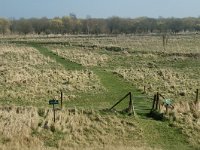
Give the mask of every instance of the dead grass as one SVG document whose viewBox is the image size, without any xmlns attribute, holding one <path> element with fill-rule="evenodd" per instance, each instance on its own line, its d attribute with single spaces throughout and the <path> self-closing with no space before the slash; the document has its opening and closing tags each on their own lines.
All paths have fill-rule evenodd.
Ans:
<svg viewBox="0 0 200 150">
<path fill-rule="evenodd" d="M 39 109 L 32 107 L 23 107 L 9 106 L 0 107 L 0 134 L 1 132 L 0 141 L 0 149 L 68 149 L 111 149 L 109 150 L 116 149 L 122 150 L 135 149 L 146 149 L 151 150 L 145 142 L 142 147 L 141 144 L 143 138 L 143 134 L 137 123 L 129 120 L 119 118 L 115 116 L 111 115 L 107 115 L 103 116 L 98 113 L 91 110 L 85 110 L 69 109 L 58 111 L 56 111 L 56 123 L 53 122 L 53 113 L 51 109 L 46 109 L 40 108 L 44 112 L 42 116 L 38 113 Z"/>
<path fill-rule="evenodd" d="M 74 48 L 76 49 L 65 48 L 67 47 L 60 48 L 59 49 L 58 46 L 56 48 L 52 47 L 50 49 L 54 52 L 60 56 L 61 56 L 84 66 L 104 66 L 109 60 L 109 56 L 108 56 L 105 54 L 103 54 L 101 55 L 94 51 L 88 50 L 84 48 L 85 49 L 79 49 L 81 50 Z"/>
<path fill-rule="evenodd" d="M 1 138 L 0 142 L 1 144 L 1 149 L 28 149 L 32 147 L 35 149 L 42 149 L 44 146 L 42 142 L 37 138 L 33 137 L 30 136 L 32 132 L 32 129 L 37 128 L 37 124 L 39 120 L 37 112 L 35 108 L 31 107 L 24 108 L 20 107 L 9 106 L 7 107 L 1 107 L 0 110 L 0 117 L 1 119 L 0 123 L 1 129 L 0 128 Z"/>
<path fill-rule="evenodd" d="M 178 102 L 180 103 L 176 103 L 175 106 L 174 110 L 170 113 L 170 117 L 172 121 L 173 119 L 172 125 L 178 127 L 182 129 L 183 134 L 187 135 L 188 139 L 189 142 L 193 145 L 197 147 L 199 146 L 200 142 L 200 133 L 199 135 L 200 129 L 200 102 L 197 103 L 197 104 L 193 102 Z"/>
<path fill-rule="evenodd" d="M 54 61 L 41 55 L 38 51 L 30 47 L 25 46 L 21 46 L 1 44 L 0 47 L 0 61 L 1 59 L 0 68 L 0 72 L 1 76 L 0 81 L 0 99 L 4 102 L 11 103 L 15 101 L 34 102 L 41 102 L 48 98 L 52 98 L 56 95 L 60 95 L 56 92 L 62 90 L 67 93 L 76 91 L 77 92 L 82 91 L 86 92 L 91 91 L 96 92 L 103 91 L 104 89 L 99 80 L 97 76 L 92 72 L 88 70 L 76 71 L 66 71 L 62 66 L 58 64 Z"/>
<path fill-rule="evenodd" d="M 151 95 L 155 94 L 155 92 L 159 91 L 163 96 L 164 94 L 166 98 L 170 98 L 177 101 L 178 100 L 189 100 L 193 98 L 195 98 L 195 93 L 194 93 L 199 86 L 200 84 L 200 80 L 195 80 L 197 79 L 190 78 L 190 72 L 185 72 L 184 74 L 181 72 L 171 68 L 162 69 L 153 67 L 154 68 L 142 67 L 140 68 L 132 68 L 128 69 L 118 68 L 114 71 L 119 74 L 123 77 L 123 78 L 132 82 L 140 89 L 143 90 L 144 86 L 146 86 L 146 92 Z"/>
</svg>

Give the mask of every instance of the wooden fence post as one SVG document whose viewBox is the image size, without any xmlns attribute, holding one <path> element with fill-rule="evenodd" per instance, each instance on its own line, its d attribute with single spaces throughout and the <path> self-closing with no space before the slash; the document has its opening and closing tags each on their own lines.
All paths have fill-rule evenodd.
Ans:
<svg viewBox="0 0 200 150">
<path fill-rule="evenodd" d="M 169 106 L 167 104 L 166 106 L 166 115 L 168 115 L 168 112 L 169 108 L 168 110 Z"/>
<path fill-rule="evenodd" d="M 155 108 L 156 100 L 157 98 L 155 93 L 153 101 L 152 110 L 156 109 Z"/>
<path fill-rule="evenodd" d="M 134 113 L 133 105 L 132 94 L 133 93 L 129 92 L 130 100 L 129 98 L 129 103 L 128 112 L 130 115 Z"/>
<path fill-rule="evenodd" d="M 53 103 L 53 114 L 54 118 L 53 116 L 54 120 L 54 124 L 55 122 L 55 107 Z"/>
<path fill-rule="evenodd" d="M 197 89 L 196 92 L 196 105 L 198 103 L 199 91 L 199 89 Z"/>
<path fill-rule="evenodd" d="M 159 99 L 159 92 L 157 92 L 156 99 L 156 110 L 159 110 L 160 112 L 160 107 L 159 104 L 160 106 Z"/>
<path fill-rule="evenodd" d="M 61 90 L 61 110 L 63 106 L 63 92 Z"/>
<path fill-rule="evenodd" d="M 146 91 L 146 86 L 144 86 L 144 92 L 143 92 L 145 95 Z"/>
</svg>

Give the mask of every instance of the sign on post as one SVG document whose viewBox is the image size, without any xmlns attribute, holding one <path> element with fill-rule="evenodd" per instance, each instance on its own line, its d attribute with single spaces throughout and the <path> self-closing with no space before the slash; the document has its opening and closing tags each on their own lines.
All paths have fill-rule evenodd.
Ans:
<svg viewBox="0 0 200 150">
<path fill-rule="evenodd" d="M 55 121 L 55 105 L 54 107 L 55 104 L 59 104 L 59 101 L 54 99 L 53 100 L 49 100 L 49 105 L 53 105 L 53 110 L 54 118 L 54 123 Z"/>
<path fill-rule="evenodd" d="M 49 100 L 49 105 L 59 104 L 59 101 L 57 100 L 52 99 L 54 100 Z"/>
</svg>

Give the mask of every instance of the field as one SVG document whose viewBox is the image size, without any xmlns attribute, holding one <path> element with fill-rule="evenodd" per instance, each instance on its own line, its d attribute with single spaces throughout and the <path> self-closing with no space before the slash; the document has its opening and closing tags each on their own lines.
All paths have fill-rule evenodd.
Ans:
<svg viewBox="0 0 200 150">
<path fill-rule="evenodd" d="M 0 119 L 1 128 L 0 145 L 1 149 L 128 149 L 161 149 L 165 150 L 172 149 L 199 149 L 200 141 L 200 103 L 196 99 L 196 90 L 200 88 L 200 35 L 170 35 L 167 42 L 164 46 L 162 36 L 156 35 L 145 35 L 92 36 L 19 36 L 1 37 L 0 46 Z M 153 98 L 158 91 L 164 98 L 172 100 L 174 109 L 170 109 L 168 114 L 165 114 L 165 109 L 162 105 L 160 112 L 164 114 L 164 120 L 156 120 L 147 115 L 151 110 Z M 128 107 L 128 99 L 126 99 L 119 104 L 114 111 L 108 111 L 118 100 L 125 96 L 128 92 L 132 92 L 135 111 L 135 115 L 129 116 L 121 111 Z M 60 99 L 61 90 L 63 93 L 63 106 L 62 110 L 59 109 L 60 105 L 56 105 L 56 123 L 53 122 L 53 115 L 52 106 L 48 103 L 50 99 Z"/>
</svg>

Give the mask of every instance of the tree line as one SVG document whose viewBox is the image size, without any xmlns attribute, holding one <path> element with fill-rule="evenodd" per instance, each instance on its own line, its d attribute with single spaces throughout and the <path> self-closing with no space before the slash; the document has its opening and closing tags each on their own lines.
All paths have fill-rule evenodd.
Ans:
<svg viewBox="0 0 200 150">
<path fill-rule="evenodd" d="M 72 14 L 69 16 L 65 16 L 61 18 L 60 17 L 56 17 L 52 19 L 45 18 L 37 18 L 23 19 L 25 18 L 17 19 L 10 19 L 0 18 L 0 34 L 59 34 L 131 34 L 154 33 L 166 33 L 170 32 L 175 34 L 181 32 L 196 32 L 200 31 L 200 18 L 163 18 L 161 17 L 156 19 L 154 18 L 142 17 L 133 19 L 129 18 L 112 17 L 105 19 L 87 17 L 86 19 L 82 19 L 75 17 L 77 16 Z"/>
</svg>

